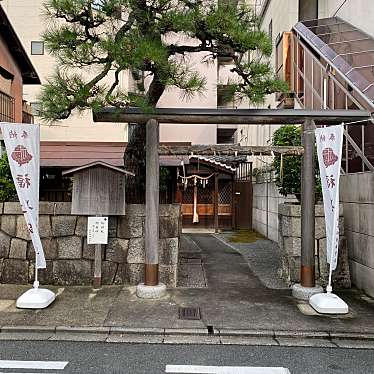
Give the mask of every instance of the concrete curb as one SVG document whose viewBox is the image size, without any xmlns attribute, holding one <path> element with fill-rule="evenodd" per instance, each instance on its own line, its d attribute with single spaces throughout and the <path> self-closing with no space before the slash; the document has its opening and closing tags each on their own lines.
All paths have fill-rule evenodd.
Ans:
<svg viewBox="0 0 374 374">
<path fill-rule="evenodd" d="M 55 340 L 74 341 L 99 341 L 111 343 L 191 344 L 236 345 L 263 345 L 317 347 L 374 349 L 374 333 L 350 332 L 306 331 L 264 330 L 255 330 L 215 329 L 209 334 L 207 329 L 197 328 L 186 329 L 178 328 L 159 328 L 108 326 L 6 326 L 0 328 L 0 340 Z"/>
</svg>

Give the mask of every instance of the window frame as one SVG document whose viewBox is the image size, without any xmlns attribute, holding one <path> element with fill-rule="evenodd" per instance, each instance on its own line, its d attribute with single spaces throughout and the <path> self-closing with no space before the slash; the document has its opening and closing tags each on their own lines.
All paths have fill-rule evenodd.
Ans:
<svg viewBox="0 0 374 374">
<path fill-rule="evenodd" d="M 31 55 L 33 55 L 40 56 L 45 54 L 45 48 L 44 41 L 32 40 L 34 41 L 31 41 L 30 47 L 30 51 Z M 42 47 L 42 53 L 33 53 L 33 44 L 35 43 L 41 43 Z"/>
</svg>

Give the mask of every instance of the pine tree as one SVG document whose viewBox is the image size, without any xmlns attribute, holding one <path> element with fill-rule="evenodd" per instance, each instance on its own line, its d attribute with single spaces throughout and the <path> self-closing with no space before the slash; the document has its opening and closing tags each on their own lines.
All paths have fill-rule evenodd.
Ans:
<svg viewBox="0 0 374 374">
<path fill-rule="evenodd" d="M 105 106 L 125 107 L 129 106 L 154 107 L 167 87 L 174 86 L 183 90 L 187 96 L 202 92 L 205 86 L 205 78 L 189 66 L 187 55 L 199 52 L 206 52 L 206 59 L 214 59 L 222 55 L 232 57 L 234 65 L 232 70 L 239 78 L 230 84 L 229 95 L 248 98 L 253 103 L 261 102 L 266 94 L 285 89 L 284 84 L 275 78 L 267 59 L 271 54 L 272 48 L 271 41 L 265 32 L 259 31 L 256 17 L 251 9 L 244 5 L 237 6 L 228 1 L 217 5 L 216 1 L 196 0 L 47 0 L 44 6 L 46 15 L 51 22 L 43 37 L 48 50 L 57 60 L 56 74 L 44 85 L 41 96 L 42 107 L 41 112 L 43 118 L 50 121 L 67 118 L 74 109 L 81 110 L 89 108 L 97 110 Z M 136 76 L 146 75 L 152 80 L 147 91 L 140 89 L 140 94 L 125 92 L 120 87 L 119 75 L 123 71 L 130 71 Z M 178 35 L 188 36 L 196 42 L 192 43 L 182 43 L 187 38 L 178 38 Z M 102 81 L 108 76 L 114 76 L 109 86 Z"/>
<path fill-rule="evenodd" d="M 43 87 L 41 95 L 41 117 L 48 121 L 68 118 L 74 109 L 80 111 L 90 108 L 95 111 L 105 106 L 123 107 L 132 106 L 142 107 L 145 111 L 156 106 L 162 95 L 168 87 L 178 87 L 188 97 L 204 91 L 206 79 L 189 66 L 188 55 L 204 51 L 205 63 L 223 56 L 233 59 L 232 71 L 236 77 L 228 86 L 226 100 L 248 98 L 251 103 L 260 103 L 266 94 L 286 90 L 285 84 L 275 78 L 268 60 L 272 50 L 272 44 L 267 34 L 259 30 L 257 20 L 251 8 L 245 5 L 237 5 L 235 1 L 199 0 L 47 0 L 44 6 L 46 16 L 51 22 L 43 36 L 47 49 L 57 60 L 57 71 Z M 120 74 L 125 71 L 131 72 L 135 78 L 146 76 L 150 83 L 147 89 L 140 82 L 137 93 L 125 92 L 120 86 Z M 143 138 L 142 129 L 137 129 L 140 133 L 137 138 Z M 185 43 L 191 39 L 194 43 Z M 108 86 L 108 77 L 112 80 Z"/>
</svg>

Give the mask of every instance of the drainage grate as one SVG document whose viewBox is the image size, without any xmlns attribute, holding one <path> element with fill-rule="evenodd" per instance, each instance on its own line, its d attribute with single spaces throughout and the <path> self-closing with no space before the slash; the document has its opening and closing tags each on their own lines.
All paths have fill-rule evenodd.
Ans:
<svg viewBox="0 0 374 374">
<path fill-rule="evenodd" d="M 184 320 L 200 320 L 201 318 L 200 308 L 196 307 L 180 307 L 179 310 L 179 319 Z"/>
<path fill-rule="evenodd" d="M 207 328 L 209 336 L 210 335 L 214 335 L 214 327 L 212 325 L 208 325 Z"/>
</svg>

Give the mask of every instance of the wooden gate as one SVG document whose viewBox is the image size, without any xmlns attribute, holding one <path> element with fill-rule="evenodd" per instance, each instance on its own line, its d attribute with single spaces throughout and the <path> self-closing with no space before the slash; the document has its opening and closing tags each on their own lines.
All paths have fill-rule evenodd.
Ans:
<svg viewBox="0 0 374 374">
<path fill-rule="evenodd" d="M 234 223 L 235 229 L 252 229 L 253 198 L 253 190 L 252 183 L 249 179 L 248 181 L 234 181 L 234 206 L 235 216 Z"/>
<path fill-rule="evenodd" d="M 197 211 L 199 218 L 199 223 L 192 223 L 193 210 L 194 186 L 189 186 L 183 193 L 182 207 L 183 221 L 183 227 L 193 227 L 214 228 L 214 195 L 215 191 L 214 187 L 214 183 L 210 182 L 205 188 L 199 187 L 197 190 Z M 218 185 L 218 218 L 219 228 L 232 229 L 232 180 L 219 180 Z"/>
</svg>

